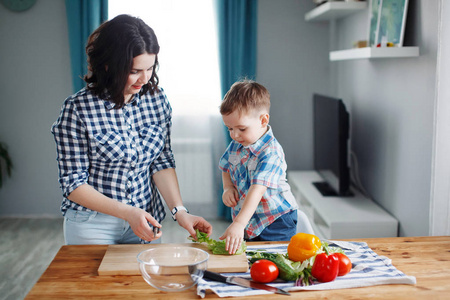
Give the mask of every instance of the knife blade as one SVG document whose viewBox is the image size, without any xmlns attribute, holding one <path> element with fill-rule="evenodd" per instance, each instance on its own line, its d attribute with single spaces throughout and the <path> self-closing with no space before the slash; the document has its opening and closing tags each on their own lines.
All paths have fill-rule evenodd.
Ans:
<svg viewBox="0 0 450 300">
<path fill-rule="evenodd" d="M 285 295 L 289 295 L 291 294 L 282 289 L 278 288 L 265 284 L 252 281 L 241 277 L 235 276 L 224 276 L 218 273 L 212 272 L 205 269 L 203 277 L 216 281 L 222 282 L 223 283 L 232 284 L 244 287 L 256 289 L 260 289 L 279 294 Z"/>
</svg>

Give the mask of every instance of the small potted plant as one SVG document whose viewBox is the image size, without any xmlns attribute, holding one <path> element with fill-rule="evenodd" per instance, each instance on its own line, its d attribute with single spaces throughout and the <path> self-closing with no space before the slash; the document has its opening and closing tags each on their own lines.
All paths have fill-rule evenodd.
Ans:
<svg viewBox="0 0 450 300">
<path fill-rule="evenodd" d="M 0 143 L 0 188 L 2 187 L 3 183 L 3 169 L 7 170 L 6 171 L 6 173 L 9 177 L 11 176 L 12 166 L 12 161 L 7 150 L 7 147 L 5 143 L 1 142 Z"/>
</svg>

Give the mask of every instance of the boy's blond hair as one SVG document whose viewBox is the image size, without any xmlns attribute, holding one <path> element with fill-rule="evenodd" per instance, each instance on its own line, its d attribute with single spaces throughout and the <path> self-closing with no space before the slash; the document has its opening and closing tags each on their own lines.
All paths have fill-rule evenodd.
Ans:
<svg viewBox="0 0 450 300">
<path fill-rule="evenodd" d="M 220 107 L 220 111 L 221 115 L 228 115 L 237 110 L 239 114 L 252 112 L 252 111 L 270 113 L 270 94 L 264 86 L 252 80 L 242 80 L 234 83 L 224 97 Z"/>
</svg>

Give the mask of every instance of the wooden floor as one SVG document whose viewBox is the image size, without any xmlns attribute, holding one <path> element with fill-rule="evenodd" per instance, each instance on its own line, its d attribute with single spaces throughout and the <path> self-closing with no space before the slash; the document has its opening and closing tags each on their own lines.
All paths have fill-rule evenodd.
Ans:
<svg viewBox="0 0 450 300">
<path fill-rule="evenodd" d="M 62 224 L 63 226 L 63 218 L 0 218 L 0 299 L 11 300 L 23 299 L 37 281 L 48 266 L 64 242 Z M 165 243 L 181 243 L 188 242 L 187 237 L 188 233 L 168 216 L 163 222 L 163 236 L 160 240 Z M 214 229 L 212 237 L 216 239 L 222 234 L 229 224 L 229 221 L 215 220 L 209 220 L 213 226 Z"/>
</svg>

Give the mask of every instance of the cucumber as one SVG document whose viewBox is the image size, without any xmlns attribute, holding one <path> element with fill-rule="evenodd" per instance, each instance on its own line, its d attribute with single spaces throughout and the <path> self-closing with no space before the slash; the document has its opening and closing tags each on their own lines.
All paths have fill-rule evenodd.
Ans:
<svg viewBox="0 0 450 300">
<path fill-rule="evenodd" d="M 251 264 L 258 260 L 262 259 L 266 259 L 271 261 L 276 264 L 279 270 L 279 278 L 286 281 L 295 281 L 300 277 L 291 265 L 291 263 L 284 255 L 264 252 L 247 252 L 248 255 L 252 255 L 249 260 Z"/>
</svg>

